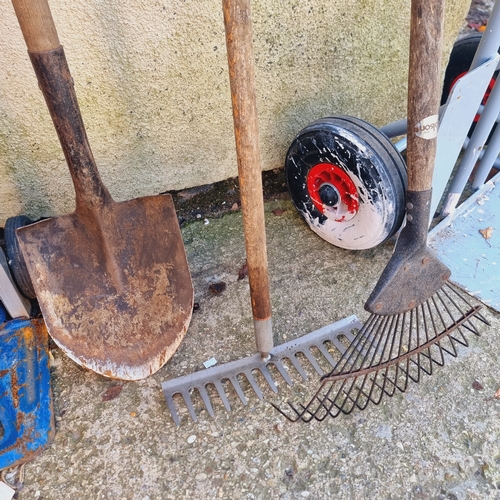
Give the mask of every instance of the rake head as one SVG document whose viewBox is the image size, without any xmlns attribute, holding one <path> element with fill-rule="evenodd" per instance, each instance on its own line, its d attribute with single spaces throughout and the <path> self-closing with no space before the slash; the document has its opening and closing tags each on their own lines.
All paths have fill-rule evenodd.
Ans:
<svg viewBox="0 0 500 500">
<path fill-rule="evenodd" d="M 305 405 L 296 406 L 288 402 L 291 415 L 272 404 L 280 413 L 293 423 L 299 420 L 306 422 L 313 420 L 322 421 L 328 416 L 335 417 L 341 414 L 349 414 L 356 408 L 364 410 L 370 402 L 379 405 L 384 395 L 391 397 L 398 391 L 405 392 L 410 381 L 419 382 L 422 374 L 431 375 L 435 367 L 444 365 L 446 354 L 456 357 L 458 346 L 468 346 L 467 333 L 480 334 L 473 321 L 478 320 L 490 324 L 479 312 L 481 305 L 472 305 L 464 294 L 447 282 L 439 291 L 426 301 L 408 312 L 391 316 L 371 315 L 359 331 L 332 371 L 321 378 L 322 383 L 312 399 Z"/>
<path fill-rule="evenodd" d="M 248 383 L 259 399 L 263 399 L 264 395 L 257 380 L 262 377 L 273 393 L 278 393 L 278 387 L 273 378 L 270 368 L 274 367 L 288 385 L 293 386 L 293 380 L 286 365 L 291 366 L 303 380 L 308 379 L 306 362 L 320 377 L 326 373 L 322 366 L 334 367 L 349 345 L 356 341 L 352 331 L 357 331 L 362 325 L 354 315 L 293 340 L 275 347 L 270 352 L 270 359 L 263 361 L 259 354 L 213 367 L 162 383 L 162 389 L 168 406 L 175 424 L 180 426 L 180 419 L 176 402 L 184 402 L 192 419 L 197 422 L 195 402 L 200 397 L 203 405 L 210 415 L 215 416 L 210 395 L 214 387 L 228 412 L 232 409 L 225 387 L 236 394 L 245 406 L 248 402 L 242 386 Z"/>
</svg>

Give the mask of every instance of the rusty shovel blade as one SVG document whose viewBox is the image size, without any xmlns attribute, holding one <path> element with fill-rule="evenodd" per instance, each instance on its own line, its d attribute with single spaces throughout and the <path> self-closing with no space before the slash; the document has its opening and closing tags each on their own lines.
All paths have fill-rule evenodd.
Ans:
<svg viewBox="0 0 500 500">
<path fill-rule="evenodd" d="M 66 354 L 78 363 L 106 376 L 127 380 L 142 379 L 157 371 L 173 354 L 185 335 L 192 314 L 193 288 L 180 230 L 171 197 L 167 195 L 145 197 L 123 202 L 115 202 L 102 182 L 90 148 L 63 48 L 60 44 L 46 0 L 12 0 L 28 47 L 28 52 L 62 147 L 75 188 L 76 206 L 74 213 L 45 220 L 18 230 L 17 235 L 49 333 Z"/>
<path fill-rule="evenodd" d="M 52 337 L 68 356 L 78 363 L 102 375 L 125 380 L 136 380 L 144 378 L 157 371 L 173 354 L 184 337 L 191 318 L 193 303 L 193 289 L 183 244 L 172 200 L 169 194 L 136 199 L 124 202 L 111 202 L 104 207 L 100 217 L 80 211 L 46 220 L 18 229 L 17 234 L 47 327 Z"/>
</svg>

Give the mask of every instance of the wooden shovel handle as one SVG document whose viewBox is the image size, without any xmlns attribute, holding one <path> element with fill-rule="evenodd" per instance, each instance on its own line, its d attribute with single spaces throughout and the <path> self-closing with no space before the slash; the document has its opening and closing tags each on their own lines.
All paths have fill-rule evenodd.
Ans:
<svg viewBox="0 0 500 500">
<path fill-rule="evenodd" d="M 60 44 L 55 26 L 47 0 L 12 0 L 13 5 L 29 52 L 40 52 L 52 50 L 58 48 Z"/>
<path fill-rule="evenodd" d="M 240 189 L 252 306 L 256 329 L 257 348 L 261 353 L 268 352 L 272 346 L 272 339 L 270 326 L 271 314 L 265 228 L 263 194 L 256 101 L 254 79 L 254 55 L 252 41 L 252 25 L 250 7 L 250 0 L 223 0 L 223 4 L 232 104 Z M 268 323 L 269 328 L 263 328 L 262 335 L 259 334 L 258 322 Z"/>
<path fill-rule="evenodd" d="M 410 46 L 409 76 L 408 83 L 408 121 L 407 144 L 408 190 L 413 191 L 426 191 L 431 189 L 435 158 L 439 103 L 442 83 L 441 66 L 444 16 L 444 0 L 412 0 L 411 7 Z"/>
</svg>

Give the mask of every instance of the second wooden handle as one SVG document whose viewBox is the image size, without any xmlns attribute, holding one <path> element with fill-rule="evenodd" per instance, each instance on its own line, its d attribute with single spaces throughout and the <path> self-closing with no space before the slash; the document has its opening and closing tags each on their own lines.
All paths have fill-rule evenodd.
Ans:
<svg viewBox="0 0 500 500">
<path fill-rule="evenodd" d="M 431 189 L 435 158 L 439 103 L 442 83 L 441 72 L 442 47 L 444 16 L 444 0 L 411 0 L 410 53 L 408 91 L 408 125 L 407 140 L 408 190 L 413 191 L 426 191 Z"/>
<path fill-rule="evenodd" d="M 262 177 L 254 77 L 254 61 L 250 7 L 250 0 L 223 0 L 223 4 L 233 114 L 243 218 L 253 313 L 256 320 L 264 320 L 270 318 L 271 314 L 266 246 Z"/>
<path fill-rule="evenodd" d="M 42 52 L 52 50 L 58 48 L 60 44 L 55 26 L 47 0 L 12 0 L 13 5 L 29 52 Z"/>
</svg>

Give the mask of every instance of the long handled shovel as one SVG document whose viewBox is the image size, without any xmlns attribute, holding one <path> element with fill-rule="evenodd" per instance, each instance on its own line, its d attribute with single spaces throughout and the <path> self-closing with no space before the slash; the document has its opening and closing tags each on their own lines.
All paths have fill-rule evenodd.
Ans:
<svg viewBox="0 0 500 500">
<path fill-rule="evenodd" d="M 17 234 L 49 333 L 68 356 L 78 363 L 106 376 L 128 380 L 141 379 L 157 371 L 172 356 L 185 334 L 192 314 L 193 290 L 183 243 L 171 197 L 164 195 L 145 197 L 118 203 L 113 200 L 100 178 L 87 138 L 67 62 L 46 0 L 12 0 L 36 75 L 54 123 L 71 174 L 76 194 L 76 209 L 72 214 L 56 217 L 19 229 Z"/>
</svg>

